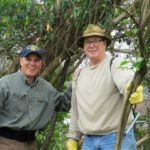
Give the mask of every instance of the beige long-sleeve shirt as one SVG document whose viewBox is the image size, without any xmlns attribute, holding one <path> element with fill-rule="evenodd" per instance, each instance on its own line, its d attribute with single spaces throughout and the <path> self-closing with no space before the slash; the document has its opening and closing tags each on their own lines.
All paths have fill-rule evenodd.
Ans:
<svg viewBox="0 0 150 150">
<path fill-rule="evenodd" d="M 115 58 L 110 69 L 110 64 L 111 56 L 107 56 L 100 64 L 95 67 L 91 68 L 89 65 L 82 69 L 78 77 L 77 81 L 73 81 L 72 86 L 72 98 L 71 119 L 69 129 L 68 137 L 79 140 L 82 134 L 91 135 L 105 135 L 112 132 L 116 132 L 119 124 L 124 101 L 123 100 L 124 90 L 125 86 L 128 82 L 132 80 L 134 73 L 130 70 L 122 70 L 119 66 L 121 61 L 119 58 Z M 128 118 L 127 128 L 131 122 L 133 118 L 132 112 Z"/>
</svg>

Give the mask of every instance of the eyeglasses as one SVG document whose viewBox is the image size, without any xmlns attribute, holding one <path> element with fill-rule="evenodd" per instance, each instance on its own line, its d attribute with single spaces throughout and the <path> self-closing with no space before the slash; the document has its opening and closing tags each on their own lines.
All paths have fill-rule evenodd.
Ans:
<svg viewBox="0 0 150 150">
<path fill-rule="evenodd" d="M 85 46 L 90 46 L 92 44 L 95 46 L 96 45 L 101 41 L 103 41 L 103 39 L 95 39 L 93 40 L 85 40 L 84 43 Z"/>
</svg>

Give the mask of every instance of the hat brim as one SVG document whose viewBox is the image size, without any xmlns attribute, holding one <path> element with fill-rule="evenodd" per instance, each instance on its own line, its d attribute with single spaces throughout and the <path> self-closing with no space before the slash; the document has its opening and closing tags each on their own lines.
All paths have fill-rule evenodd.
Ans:
<svg viewBox="0 0 150 150">
<path fill-rule="evenodd" d="M 107 48 L 111 43 L 111 39 L 109 37 L 96 34 L 95 35 L 91 34 L 93 35 L 82 36 L 77 39 L 77 45 L 81 48 L 83 48 L 84 40 L 84 38 L 94 36 L 101 37 L 105 40 L 107 41 Z"/>
</svg>

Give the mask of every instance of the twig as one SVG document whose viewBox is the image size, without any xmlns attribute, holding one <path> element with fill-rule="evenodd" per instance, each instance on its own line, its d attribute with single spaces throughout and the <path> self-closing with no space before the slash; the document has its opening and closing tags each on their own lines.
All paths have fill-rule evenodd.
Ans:
<svg viewBox="0 0 150 150">
<path fill-rule="evenodd" d="M 146 134 L 144 137 L 139 140 L 136 144 L 137 147 L 141 145 L 150 138 L 150 134 Z"/>
</svg>

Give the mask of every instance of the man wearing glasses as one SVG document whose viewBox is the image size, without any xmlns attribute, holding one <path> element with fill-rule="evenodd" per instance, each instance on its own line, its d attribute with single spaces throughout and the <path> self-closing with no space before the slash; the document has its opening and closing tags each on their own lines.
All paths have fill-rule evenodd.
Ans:
<svg viewBox="0 0 150 150">
<path fill-rule="evenodd" d="M 130 70 L 123 70 L 118 66 L 123 59 L 117 58 L 114 59 L 111 64 L 112 57 L 107 55 L 106 54 L 106 48 L 111 44 L 111 40 L 99 26 L 93 25 L 88 25 L 82 36 L 78 39 L 77 43 L 80 48 L 83 48 L 84 52 L 89 60 L 89 64 L 82 69 L 79 74 L 75 81 L 73 79 L 72 88 L 72 98 L 71 119 L 69 129 L 67 145 L 68 150 L 77 150 L 77 144 L 83 134 L 83 143 L 82 150 L 114 150 L 115 146 L 117 132 L 123 106 L 123 97 L 125 94 L 125 88 L 127 84 L 132 80 L 134 73 Z M 136 150 L 136 144 L 133 129 L 131 129 L 123 138 L 122 146 L 122 150 Z M 143 100 L 142 93 L 143 91 L 140 85 L 140 91 L 133 93 L 137 96 L 131 96 L 129 101 L 133 104 L 139 102 Z M 132 111 L 128 120 L 126 128 L 129 128 L 133 119 Z"/>
</svg>

